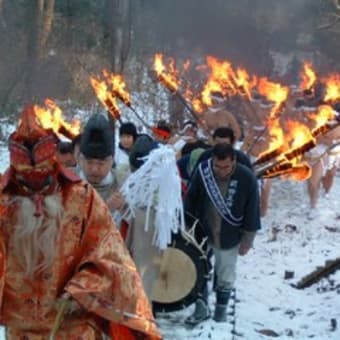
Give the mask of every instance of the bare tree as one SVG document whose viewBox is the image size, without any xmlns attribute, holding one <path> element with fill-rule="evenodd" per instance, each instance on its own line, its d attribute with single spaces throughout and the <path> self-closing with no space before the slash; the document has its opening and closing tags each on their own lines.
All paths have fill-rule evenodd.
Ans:
<svg viewBox="0 0 340 340">
<path fill-rule="evenodd" d="M 41 25 L 43 14 L 44 4 L 44 0 L 35 0 L 32 4 L 27 7 L 27 20 L 31 19 L 31 26 L 29 32 L 29 36 L 27 48 L 27 60 L 25 84 L 26 86 L 26 100 L 30 100 L 34 99 L 34 95 L 36 79 L 36 75 L 39 63 L 41 53 L 40 48 L 40 40 Z"/>
<path fill-rule="evenodd" d="M 106 5 L 107 13 L 107 23 L 109 32 L 110 40 L 110 54 L 112 70 L 115 72 L 119 73 L 123 72 L 125 62 L 129 54 L 131 37 L 132 23 L 131 16 L 132 18 L 131 0 L 107 0 L 107 7 Z"/>
<path fill-rule="evenodd" d="M 4 25 L 3 16 L 2 11 L 3 13 L 3 0 L 0 0 L 0 20 L 1 20 L 3 25 Z"/>
<path fill-rule="evenodd" d="M 36 86 L 39 68 L 43 53 L 43 49 L 45 46 L 49 35 L 51 31 L 54 13 L 54 8 L 55 0 L 35 0 L 32 4 L 27 6 L 27 20 L 31 19 L 31 26 L 29 31 L 29 35 L 27 49 L 27 57 L 25 85 L 26 85 L 26 99 L 31 100 L 36 99 L 38 96 L 36 92 Z"/>
<path fill-rule="evenodd" d="M 55 0 L 47 0 L 45 6 L 43 21 L 43 25 L 41 35 L 41 47 L 45 46 L 49 35 L 51 31 L 53 21 Z"/>
</svg>

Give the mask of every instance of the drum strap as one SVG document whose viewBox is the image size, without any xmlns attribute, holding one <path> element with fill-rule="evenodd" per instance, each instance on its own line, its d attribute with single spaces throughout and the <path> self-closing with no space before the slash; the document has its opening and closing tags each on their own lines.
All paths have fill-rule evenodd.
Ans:
<svg viewBox="0 0 340 340">
<path fill-rule="evenodd" d="M 225 221 L 230 225 L 238 227 L 242 225 L 243 216 L 238 218 L 234 216 L 229 208 L 225 199 L 224 199 L 219 187 L 215 179 L 212 168 L 212 160 L 210 159 L 204 162 L 200 163 L 199 168 L 200 173 L 207 193 L 211 201 L 222 218 Z M 234 183 L 230 183 L 226 197 L 228 197 L 230 191 L 236 192 L 234 187 L 230 188 L 236 183 L 232 182 Z"/>
</svg>

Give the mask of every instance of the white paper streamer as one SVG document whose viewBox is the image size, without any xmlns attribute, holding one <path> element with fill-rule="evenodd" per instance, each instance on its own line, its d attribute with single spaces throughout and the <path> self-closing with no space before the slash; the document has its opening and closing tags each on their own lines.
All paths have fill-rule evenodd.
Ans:
<svg viewBox="0 0 340 340">
<path fill-rule="evenodd" d="M 175 152 L 170 146 L 164 145 L 160 145 L 159 147 L 151 151 L 149 155 L 142 159 L 146 161 L 139 169 L 131 174 L 126 180 L 120 190 L 128 206 L 128 210 L 123 218 L 133 217 L 137 208 L 146 208 L 145 231 L 148 227 L 151 209 L 155 209 L 155 219 L 154 223 L 155 231 L 153 238 L 153 244 L 160 249 L 165 249 L 171 241 L 172 233 L 176 233 L 180 230 L 184 229 L 184 221 L 183 204 L 181 194 L 181 182 L 176 162 Z"/>
</svg>

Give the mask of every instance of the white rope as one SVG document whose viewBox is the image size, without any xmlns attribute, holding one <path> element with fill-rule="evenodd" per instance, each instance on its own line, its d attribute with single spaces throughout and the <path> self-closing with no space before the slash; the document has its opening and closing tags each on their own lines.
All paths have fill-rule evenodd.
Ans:
<svg viewBox="0 0 340 340">
<path fill-rule="evenodd" d="M 155 217 L 154 224 L 155 232 L 153 238 L 153 245 L 161 249 L 165 249 L 171 241 L 171 237 L 172 233 L 176 233 L 180 230 L 184 229 L 184 219 L 183 206 L 181 194 L 181 182 L 176 162 L 175 152 L 170 146 L 163 145 L 151 151 L 149 155 L 142 159 L 146 161 L 139 169 L 131 174 L 124 183 L 120 190 L 128 206 L 128 210 L 124 218 L 134 217 L 136 208 L 141 208 L 146 209 L 145 230 L 147 230 L 149 225 L 151 208 L 155 210 Z"/>
</svg>

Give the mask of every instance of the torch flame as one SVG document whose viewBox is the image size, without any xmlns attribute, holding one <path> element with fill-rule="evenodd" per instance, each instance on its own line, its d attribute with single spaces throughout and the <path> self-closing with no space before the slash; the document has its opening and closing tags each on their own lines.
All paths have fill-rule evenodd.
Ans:
<svg viewBox="0 0 340 340">
<path fill-rule="evenodd" d="M 327 77 L 329 78 L 324 79 L 324 81 L 326 89 L 326 93 L 324 99 L 325 102 L 334 102 L 340 99 L 340 75 L 338 74 L 334 74 Z"/>
<path fill-rule="evenodd" d="M 62 135 L 66 137 L 71 139 L 80 134 L 80 120 L 74 120 L 73 122 L 69 123 L 64 120 L 62 111 L 53 100 L 47 98 L 44 103 L 46 108 L 36 105 L 34 107 L 35 112 L 38 119 L 41 125 L 45 129 L 51 129 L 57 135 Z"/>
<path fill-rule="evenodd" d="M 336 114 L 332 107 L 328 105 L 322 105 L 320 106 L 319 106 L 316 113 L 312 114 L 309 115 L 310 118 L 314 120 L 315 124 L 314 129 L 316 129 L 324 125 L 335 118 Z"/>
<path fill-rule="evenodd" d="M 283 179 L 290 179 L 298 181 L 303 181 L 307 179 L 311 176 L 312 170 L 308 163 L 304 162 L 300 164 L 294 166 L 292 165 L 294 164 L 286 162 L 288 163 L 283 163 L 264 172 L 261 177 L 268 178 L 280 177 Z"/>
<path fill-rule="evenodd" d="M 286 138 L 290 143 L 291 147 L 294 148 L 299 146 L 307 142 L 313 138 L 312 134 L 308 127 L 299 122 L 290 120 L 289 119 L 286 123 L 287 129 L 288 129 L 288 133 Z"/>
<path fill-rule="evenodd" d="M 257 78 L 255 77 L 254 76 L 251 80 L 249 75 L 247 72 L 244 68 L 237 68 L 234 80 L 237 86 L 238 92 L 242 94 L 244 93 L 247 97 L 248 99 L 252 99 L 251 90 L 256 86 L 257 82 Z"/>
<path fill-rule="evenodd" d="M 251 91 L 256 85 L 257 81 L 256 77 L 251 78 L 244 68 L 238 68 L 234 70 L 231 64 L 228 60 L 219 60 L 212 56 L 208 56 L 206 60 L 208 68 L 210 69 L 210 74 L 201 94 L 203 103 L 211 107 L 212 103 L 210 96 L 213 92 L 217 92 L 221 94 L 225 97 L 228 96 L 233 96 L 238 94 L 243 96 L 246 95 L 251 100 Z"/>
<path fill-rule="evenodd" d="M 277 115 L 282 105 L 287 99 L 289 91 L 289 88 L 278 83 L 275 83 L 270 81 L 266 78 L 260 78 L 258 85 L 258 90 L 260 94 L 264 96 L 270 101 L 274 102 L 274 105 L 271 111 L 270 116 L 272 118 Z"/>
<path fill-rule="evenodd" d="M 300 88 L 303 90 L 312 90 L 316 82 L 316 78 L 317 80 L 316 74 L 312 67 L 312 64 L 308 62 L 304 62 L 303 66 L 303 70 L 301 73 L 301 79 Z"/>
<path fill-rule="evenodd" d="M 299 122 L 288 120 L 286 124 L 288 131 L 286 138 L 290 145 L 290 149 L 285 152 L 287 154 L 294 154 L 294 158 L 290 159 L 294 166 L 301 160 L 302 156 L 305 151 L 304 145 L 306 146 L 315 145 L 316 141 L 308 127 L 304 125 Z M 299 150 L 299 152 L 294 153 L 294 150 Z"/>
<path fill-rule="evenodd" d="M 131 99 L 130 95 L 126 90 L 126 84 L 122 76 L 118 74 L 113 74 L 107 71 L 108 70 L 103 70 L 103 74 L 106 78 L 108 82 L 112 85 L 113 93 L 113 95 L 118 97 L 125 105 L 130 106 L 131 106 Z"/>
<path fill-rule="evenodd" d="M 292 169 L 291 173 L 289 173 L 289 177 L 294 180 L 301 181 L 307 180 L 311 176 L 312 172 L 312 170 L 308 163 L 304 162 L 296 166 Z"/>
<path fill-rule="evenodd" d="M 154 55 L 154 69 L 157 75 L 157 77 L 162 84 L 172 92 L 176 93 L 179 87 L 180 83 L 178 79 L 178 73 L 175 67 L 175 65 L 173 59 L 171 59 L 168 67 L 165 66 L 163 60 L 163 54 L 159 53 Z"/>
<path fill-rule="evenodd" d="M 111 93 L 108 89 L 107 85 L 105 81 L 101 81 L 91 76 L 90 78 L 91 84 L 95 92 L 97 97 L 99 100 L 104 106 L 110 114 L 113 119 L 119 119 L 120 117 L 120 111 L 115 97 L 113 97 Z"/>
</svg>

